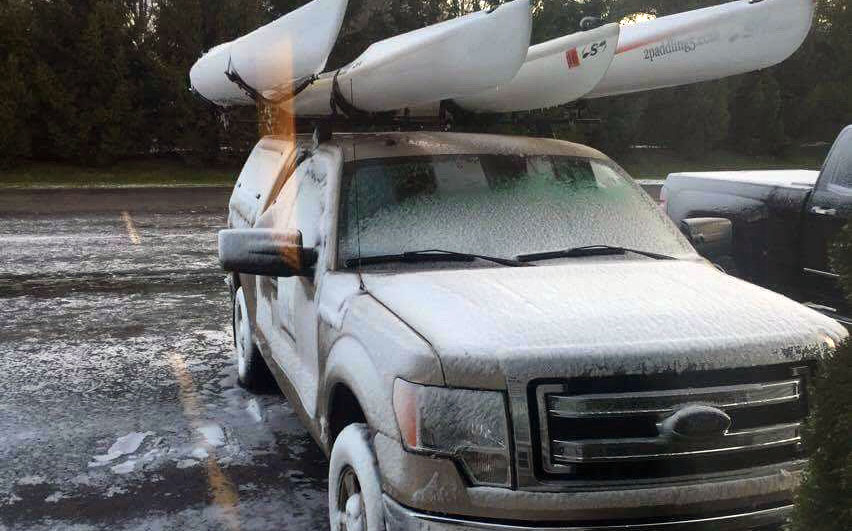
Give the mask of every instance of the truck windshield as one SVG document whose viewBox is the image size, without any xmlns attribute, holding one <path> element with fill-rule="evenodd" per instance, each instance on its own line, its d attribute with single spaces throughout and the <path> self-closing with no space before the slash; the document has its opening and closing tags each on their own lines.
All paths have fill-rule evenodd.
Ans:
<svg viewBox="0 0 852 531">
<path fill-rule="evenodd" d="M 341 266 L 360 257 L 397 254 L 425 249 L 441 249 L 507 258 L 530 253 L 593 245 L 611 245 L 667 255 L 684 255 L 693 251 L 674 226 L 621 168 L 607 160 L 559 156 L 475 155 L 443 155 L 439 156 L 365 160 L 347 164 L 344 174 L 339 232 L 339 262 Z"/>
</svg>

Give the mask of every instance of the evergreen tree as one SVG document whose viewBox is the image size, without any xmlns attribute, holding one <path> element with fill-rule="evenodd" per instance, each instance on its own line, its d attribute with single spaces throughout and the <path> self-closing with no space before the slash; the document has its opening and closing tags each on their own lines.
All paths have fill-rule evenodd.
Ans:
<svg viewBox="0 0 852 531">
<path fill-rule="evenodd" d="M 136 97 L 134 84 L 130 77 L 130 48 L 128 11 L 123 3 L 109 0 L 100 0 L 93 3 L 86 19 L 86 25 L 79 42 L 80 67 L 85 74 L 77 95 L 78 116 L 80 131 L 86 137 L 82 152 L 83 157 L 97 164 L 105 164 L 137 151 L 143 146 L 135 145 L 127 132 L 136 130 L 140 124 L 141 115 L 140 110 L 134 103 Z"/>
<path fill-rule="evenodd" d="M 601 125 L 592 129 L 589 133 L 588 142 L 611 156 L 617 156 L 627 151 L 628 148 L 639 140 L 643 116 L 647 107 L 648 95 L 638 95 L 620 96 L 591 101 L 589 106 L 592 114 L 601 118 Z"/>
<path fill-rule="evenodd" d="M 84 83 L 86 73 L 81 70 L 77 50 L 80 36 L 83 30 L 85 5 L 81 5 L 75 10 L 67 0 L 57 0 L 53 2 L 33 2 L 31 37 L 33 50 L 38 50 L 33 66 L 32 89 L 36 109 L 32 118 L 32 133 L 34 150 L 44 159 L 80 160 L 83 147 L 87 140 L 80 130 L 79 112 L 76 102 L 77 92 Z"/>
<path fill-rule="evenodd" d="M 103 164 L 134 153 L 180 153 L 209 163 L 230 152 L 236 158 L 258 138 L 257 116 L 251 107 L 227 112 L 215 111 L 189 92 L 188 70 L 203 52 L 305 4 L 306 0 L 7 0 L 0 2 L 0 49 L 7 53 L 0 54 L 0 160 L 6 162 L 33 154 L 39 158 Z M 605 121 L 588 136 L 592 142 L 615 154 L 636 141 L 661 143 L 694 157 L 718 144 L 727 126 L 727 143 L 741 151 L 752 153 L 778 152 L 788 143 L 787 135 L 796 141 L 830 140 L 840 127 L 852 121 L 852 19 L 847 0 L 819 0 L 812 33 L 798 53 L 777 67 L 719 82 L 590 101 L 591 116 Z M 348 63 L 375 41 L 500 3 L 496 0 L 350 0 L 342 31 L 326 69 L 332 70 Z M 600 16 L 604 22 L 614 22 L 641 12 L 658 16 L 716 4 L 726 0 L 533 0 L 533 43 L 577 32 L 583 16 Z M 565 107 L 543 112 L 543 116 L 565 116 Z"/>
<path fill-rule="evenodd" d="M 642 119 L 642 137 L 653 143 L 667 146 L 689 157 L 696 158 L 715 148 L 727 137 L 730 117 L 727 107 L 728 99 L 727 82 L 725 80 L 659 90 L 648 95 L 649 105 Z"/>
<path fill-rule="evenodd" d="M 735 95 L 730 103 L 731 129 L 730 141 L 733 148 L 744 153 L 754 154 L 759 153 L 779 153 L 786 147 L 787 141 L 781 116 L 781 106 L 780 89 L 778 83 L 769 71 L 759 71 L 742 77 L 736 89 Z"/>
<path fill-rule="evenodd" d="M 32 52 L 27 33 L 30 23 L 31 12 L 26 2 L 18 0 L 11 0 L 0 5 L 0 48 L 9 51 L 0 58 L 0 166 L 10 164 L 30 156 L 32 139 L 31 118 L 34 102 L 29 88 L 32 78 L 32 74 L 28 67 L 32 62 Z"/>
<path fill-rule="evenodd" d="M 821 362 L 817 377 L 809 395 L 811 411 L 803 436 L 810 458 L 803 483 L 797 495 L 797 501 L 793 524 L 794 531 L 844 531 L 852 528 L 852 419 L 852 342 L 848 338 L 834 354 Z M 835 247 L 832 256 L 833 265 L 839 273 L 848 297 L 852 301 L 852 223 L 846 227 Z"/>
<path fill-rule="evenodd" d="M 203 6 L 201 0 L 161 0 L 156 5 L 154 14 L 155 32 L 153 48 L 155 56 L 155 66 L 154 76 L 157 99 L 153 106 L 155 118 L 152 124 L 151 132 L 156 139 L 156 147 L 159 151 L 170 152 L 180 149 L 209 160 L 217 157 L 220 143 L 218 132 L 219 126 L 215 111 L 207 106 L 190 92 L 188 77 L 189 70 L 205 49 Z"/>
</svg>

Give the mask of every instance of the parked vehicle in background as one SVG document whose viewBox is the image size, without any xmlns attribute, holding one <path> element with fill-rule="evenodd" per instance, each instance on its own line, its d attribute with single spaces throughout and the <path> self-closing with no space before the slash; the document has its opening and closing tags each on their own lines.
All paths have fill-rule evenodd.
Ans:
<svg viewBox="0 0 852 531">
<path fill-rule="evenodd" d="M 749 281 L 783 293 L 839 320 L 848 326 L 852 326 L 852 308 L 845 297 L 829 258 L 830 247 L 845 225 L 852 220 L 852 126 L 848 126 L 838 136 L 820 172 L 799 170 L 762 171 L 700 172 L 675 173 L 668 176 L 660 197 L 668 215 L 688 233 L 704 256 L 727 267 L 728 272 Z M 701 228 L 696 229 L 696 218 L 702 219 Z"/>
<path fill-rule="evenodd" d="M 732 529 L 749 529 L 780 523 L 789 512 L 804 463 L 799 430 L 808 408 L 803 390 L 815 358 L 847 335 L 836 322 L 780 295 L 726 275 L 698 256 L 683 235 L 621 168 L 595 149 L 555 140 L 451 133 L 401 133 L 343 134 L 293 142 L 273 136 L 262 139 L 248 159 L 230 201 L 229 229 L 220 233 L 220 259 L 230 275 L 239 382 L 257 388 L 269 369 L 319 445 L 330 455 L 329 506 L 331 530 L 586 529 Z"/>
</svg>

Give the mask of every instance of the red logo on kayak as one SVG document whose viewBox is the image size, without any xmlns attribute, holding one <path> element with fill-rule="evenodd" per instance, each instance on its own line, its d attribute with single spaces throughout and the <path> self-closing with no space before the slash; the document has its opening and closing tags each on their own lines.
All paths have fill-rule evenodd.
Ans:
<svg viewBox="0 0 852 531">
<path fill-rule="evenodd" d="M 566 51 L 566 58 L 569 69 L 575 68 L 580 66 L 580 58 L 577 49 L 573 47 L 573 49 Z"/>
</svg>

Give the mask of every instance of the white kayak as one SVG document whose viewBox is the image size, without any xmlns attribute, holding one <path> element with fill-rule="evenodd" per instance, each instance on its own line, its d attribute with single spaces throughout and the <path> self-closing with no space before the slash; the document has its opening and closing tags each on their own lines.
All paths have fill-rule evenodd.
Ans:
<svg viewBox="0 0 852 531">
<path fill-rule="evenodd" d="M 475 95 L 454 99 L 455 103 L 467 110 L 475 112 L 504 112 L 523 111 L 551 107 L 574 101 L 581 98 L 599 84 L 609 68 L 615 54 L 619 38 L 620 25 L 613 23 L 589 31 L 579 32 L 530 47 L 525 62 L 516 76 L 510 82 Z"/>
<path fill-rule="evenodd" d="M 338 72 L 324 74 L 292 101 L 293 112 L 298 116 L 326 116 L 333 113 L 330 102 L 335 78 L 344 106 L 351 105 L 360 110 L 370 112 L 392 111 L 477 93 L 509 81 L 515 76 L 526 58 L 530 40 L 531 22 L 529 0 L 514 0 L 493 10 L 474 13 L 387 39 L 373 44 L 353 62 Z"/>
<path fill-rule="evenodd" d="M 623 94 L 712 80 L 765 68 L 783 61 L 799 48 L 810 30 L 815 0 L 764 0 L 754 3 L 749 0 L 740 0 L 707 8 L 667 16 L 622 28 L 617 53 L 601 83 L 585 97 L 591 98 Z"/>
<path fill-rule="evenodd" d="M 190 71 L 190 78 L 193 89 L 206 99 L 218 105 L 252 105 L 257 95 L 272 101 L 292 96 L 293 84 L 322 71 L 340 31 L 348 0 L 316 0 L 236 40 L 222 44 L 212 49 L 197 61 Z"/>
</svg>

